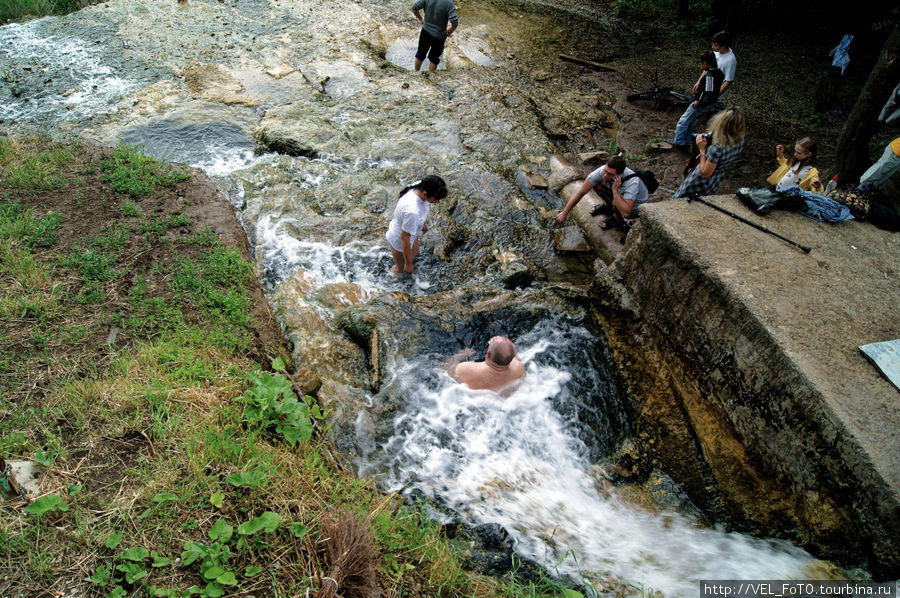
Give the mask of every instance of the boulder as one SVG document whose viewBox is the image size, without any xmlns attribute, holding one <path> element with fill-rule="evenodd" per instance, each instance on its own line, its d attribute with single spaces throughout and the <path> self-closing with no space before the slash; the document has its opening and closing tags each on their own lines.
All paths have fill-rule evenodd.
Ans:
<svg viewBox="0 0 900 598">
<path fill-rule="evenodd" d="M 584 173 L 570 163 L 564 158 L 555 154 L 550 161 L 550 166 L 551 172 L 548 181 L 549 186 L 557 193 L 569 183 L 575 180 L 584 178 Z"/>
</svg>

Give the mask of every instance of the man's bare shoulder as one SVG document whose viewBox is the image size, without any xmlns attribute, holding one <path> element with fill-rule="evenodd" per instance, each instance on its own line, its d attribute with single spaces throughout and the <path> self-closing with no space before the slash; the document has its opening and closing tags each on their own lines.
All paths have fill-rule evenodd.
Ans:
<svg viewBox="0 0 900 598">
<path fill-rule="evenodd" d="M 476 362 L 466 361 L 456 365 L 453 375 L 459 382 L 465 382 L 474 378 L 479 372 L 481 368 L 479 366 L 480 364 Z"/>
</svg>

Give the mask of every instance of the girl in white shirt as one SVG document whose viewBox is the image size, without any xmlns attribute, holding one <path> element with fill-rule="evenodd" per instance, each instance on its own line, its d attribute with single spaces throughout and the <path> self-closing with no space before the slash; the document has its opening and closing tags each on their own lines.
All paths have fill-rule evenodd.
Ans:
<svg viewBox="0 0 900 598">
<path fill-rule="evenodd" d="M 803 190 L 821 192 L 821 183 L 818 178 L 818 171 L 815 167 L 816 162 L 817 142 L 809 137 L 804 137 L 796 142 L 793 154 L 788 159 L 784 154 L 784 146 L 780 144 L 776 146 L 776 151 L 779 168 L 769 177 L 768 182 L 775 185 L 777 190 L 783 190 L 794 185 L 799 185 Z"/>
<path fill-rule="evenodd" d="M 448 195 L 446 185 L 442 178 L 434 175 L 429 175 L 405 188 L 400 193 L 386 236 L 395 264 L 389 269 L 392 274 L 412 274 L 414 261 L 419 252 L 418 238 L 428 230 L 427 219 L 431 203 L 437 203 Z"/>
</svg>

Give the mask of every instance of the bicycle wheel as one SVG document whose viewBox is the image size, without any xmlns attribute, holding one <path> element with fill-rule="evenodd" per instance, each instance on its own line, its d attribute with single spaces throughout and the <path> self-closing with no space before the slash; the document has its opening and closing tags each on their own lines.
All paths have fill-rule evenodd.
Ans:
<svg viewBox="0 0 900 598">
<path fill-rule="evenodd" d="M 658 95 L 654 92 L 650 91 L 644 91 L 630 94 L 626 96 L 628 101 L 641 100 L 654 100 L 658 99 Z"/>
</svg>

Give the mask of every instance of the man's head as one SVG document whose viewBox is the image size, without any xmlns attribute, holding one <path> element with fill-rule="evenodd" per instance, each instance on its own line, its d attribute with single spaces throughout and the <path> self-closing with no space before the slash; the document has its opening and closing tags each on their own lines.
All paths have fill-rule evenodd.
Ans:
<svg viewBox="0 0 900 598">
<path fill-rule="evenodd" d="M 495 364 L 501 366 L 508 366 L 516 356 L 517 352 L 514 345 L 511 340 L 506 337 L 496 336 L 489 341 L 486 357 L 490 359 Z"/>
<path fill-rule="evenodd" d="M 622 156 L 618 155 L 612 157 L 607 161 L 604 176 L 604 181 L 607 183 L 611 183 L 617 175 L 621 175 L 624 173 L 626 166 L 626 161 Z"/>
<path fill-rule="evenodd" d="M 701 68 L 708 69 L 713 68 L 717 68 L 717 61 L 714 51 L 707 50 L 700 54 L 699 59 Z"/>
<path fill-rule="evenodd" d="M 718 32 L 712 36 L 712 49 L 717 52 L 729 51 L 732 43 L 732 37 L 727 31 L 723 30 L 723 31 Z"/>
</svg>

